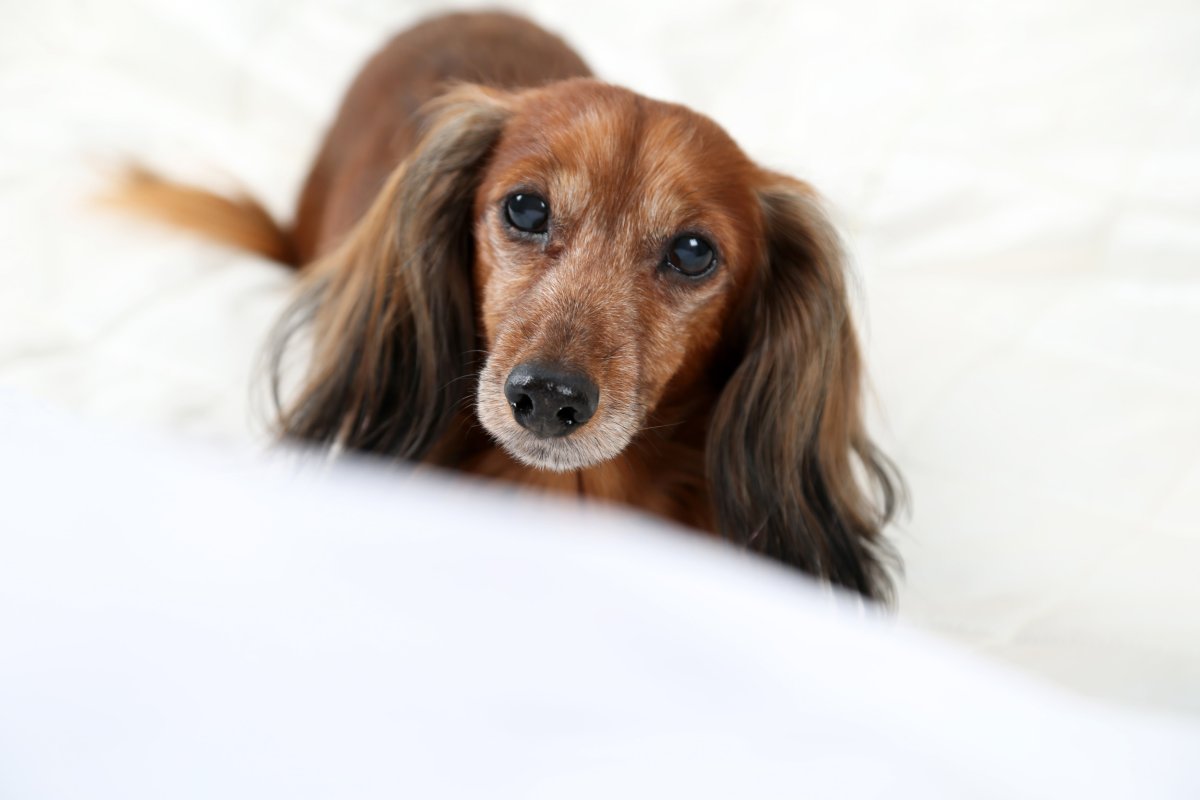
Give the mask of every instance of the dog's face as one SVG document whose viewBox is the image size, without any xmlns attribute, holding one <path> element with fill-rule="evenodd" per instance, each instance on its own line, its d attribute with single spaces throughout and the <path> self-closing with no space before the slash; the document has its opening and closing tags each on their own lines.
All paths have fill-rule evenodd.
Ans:
<svg viewBox="0 0 1200 800">
<path fill-rule="evenodd" d="M 562 471 L 587 467 L 619 455 L 667 393 L 686 393 L 699 377 L 725 327 L 727 315 L 762 258 L 762 216 L 753 183 L 759 172 L 720 128 L 696 113 L 601 84 L 567 85 L 527 93 L 518 98 L 478 184 L 474 202 L 474 283 L 487 359 L 479 380 L 475 405 L 482 424 L 513 457 L 532 467 Z"/>
</svg>

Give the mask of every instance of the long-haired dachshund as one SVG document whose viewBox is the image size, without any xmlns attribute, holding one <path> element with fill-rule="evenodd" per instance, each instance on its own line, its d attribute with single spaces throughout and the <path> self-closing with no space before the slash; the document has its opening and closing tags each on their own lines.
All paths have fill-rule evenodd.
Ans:
<svg viewBox="0 0 1200 800">
<path fill-rule="evenodd" d="M 584 62 L 558 38 L 522 19 L 497 12 L 441 16 L 398 35 L 370 60 L 351 87 L 306 181 L 293 228 L 285 231 L 249 199 L 228 199 L 140 174 L 127 187 L 125 199 L 143 210 L 288 263 L 305 266 L 300 290 L 274 341 L 276 387 L 283 355 L 301 330 L 312 357 L 300 386 L 279 404 L 281 434 L 305 442 L 433 464 L 536 487 L 622 503 L 720 536 L 871 598 L 887 598 L 890 586 L 881 531 L 896 506 L 899 479 L 866 436 L 860 406 L 861 365 L 838 240 L 809 185 L 754 165 L 722 129 L 701 114 L 594 80 Z"/>
</svg>

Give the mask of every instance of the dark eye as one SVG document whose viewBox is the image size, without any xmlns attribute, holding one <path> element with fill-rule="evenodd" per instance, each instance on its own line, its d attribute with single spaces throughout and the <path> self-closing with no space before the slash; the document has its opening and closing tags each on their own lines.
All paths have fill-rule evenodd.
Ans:
<svg viewBox="0 0 1200 800">
<path fill-rule="evenodd" d="M 712 266 L 715 260 L 715 254 L 713 248 L 705 239 L 690 235 L 684 235 L 675 239 L 670 246 L 666 259 L 668 266 L 689 277 L 697 277 L 707 272 Z"/>
<path fill-rule="evenodd" d="M 509 196 L 505 204 L 505 212 L 510 224 L 519 230 L 532 233 L 541 233 L 546 231 L 550 213 L 549 205 L 543 197 L 535 194 L 522 193 Z"/>
</svg>

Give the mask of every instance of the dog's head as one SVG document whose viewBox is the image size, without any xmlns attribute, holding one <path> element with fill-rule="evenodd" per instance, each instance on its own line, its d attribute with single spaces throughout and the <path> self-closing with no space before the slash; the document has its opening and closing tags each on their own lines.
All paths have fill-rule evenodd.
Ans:
<svg viewBox="0 0 1200 800">
<path fill-rule="evenodd" d="M 480 177 L 473 204 L 474 274 L 481 332 L 488 353 L 475 396 L 480 421 L 509 454 L 528 465 L 553 471 L 586 468 L 619 455 L 669 390 L 687 392 L 703 376 L 736 298 L 762 260 L 762 215 L 753 186 L 757 171 L 722 130 L 696 113 L 591 81 L 572 81 L 516 97 Z"/>
<path fill-rule="evenodd" d="M 891 512 L 893 484 L 863 430 L 859 405 L 860 367 L 837 240 L 807 185 L 757 167 L 716 124 L 697 113 L 591 80 L 574 80 L 516 93 L 461 86 L 428 108 L 427 131 L 414 153 L 395 171 L 365 218 L 341 247 L 316 268 L 293 317 L 313 317 L 315 353 L 306 385 L 281 418 L 289 435 L 405 458 L 454 462 L 442 445 L 451 421 L 471 401 L 482 426 L 515 459 L 533 468 L 561 471 L 586 468 L 619 456 L 666 405 L 708 418 L 706 457 L 714 514 L 725 535 L 874 597 L 886 583 L 875 552 L 879 528 Z"/>
</svg>

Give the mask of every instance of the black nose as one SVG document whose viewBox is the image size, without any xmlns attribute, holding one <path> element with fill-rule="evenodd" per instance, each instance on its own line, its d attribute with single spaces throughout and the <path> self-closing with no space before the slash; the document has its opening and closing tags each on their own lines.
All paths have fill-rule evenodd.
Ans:
<svg viewBox="0 0 1200 800">
<path fill-rule="evenodd" d="M 504 392 L 517 422 L 538 436 L 543 438 L 567 435 L 584 424 L 594 415 L 599 399 L 599 390 L 587 376 L 580 373 L 535 363 L 523 363 L 514 368 L 506 380 Z"/>
</svg>

